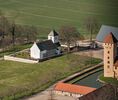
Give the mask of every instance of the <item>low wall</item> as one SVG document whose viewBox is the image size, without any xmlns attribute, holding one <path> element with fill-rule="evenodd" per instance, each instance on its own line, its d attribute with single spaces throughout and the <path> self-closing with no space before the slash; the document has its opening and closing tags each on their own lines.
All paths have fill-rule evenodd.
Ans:
<svg viewBox="0 0 118 100">
<path fill-rule="evenodd" d="M 100 63 L 92 67 L 88 68 L 87 68 L 84 70 L 78 72 L 68 77 L 63 80 L 59 81 L 65 83 L 66 83 L 75 78 L 76 78 L 81 75 L 95 69 L 100 67 L 103 66 L 103 62 Z"/>
<path fill-rule="evenodd" d="M 58 91 L 54 90 L 54 94 L 59 95 L 66 96 L 70 96 L 75 98 L 79 98 L 84 95 L 77 93 L 73 93 L 61 91 Z"/>
<path fill-rule="evenodd" d="M 9 56 L 4 56 L 4 60 L 17 61 L 17 62 L 30 63 L 38 63 L 38 61 L 31 60 L 27 59 L 20 58 Z"/>
</svg>

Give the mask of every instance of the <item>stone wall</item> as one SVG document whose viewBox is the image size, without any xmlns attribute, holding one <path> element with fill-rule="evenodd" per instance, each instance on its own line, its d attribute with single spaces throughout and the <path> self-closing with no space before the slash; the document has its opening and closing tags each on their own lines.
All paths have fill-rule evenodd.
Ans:
<svg viewBox="0 0 118 100">
<path fill-rule="evenodd" d="M 18 62 L 29 63 L 33 63 L 31 64 L 35 63 L 38 63 L 38 61 L 26 59 L 16 57 L 10 56 L 4 56 L 4 60 L 16 61 Z"/>
<path fill-rule="evenodd" d="M 72 93 L 61 91 L 54 91 L 54 94 L 66 96 L 71 96 L 75 98 L 78 98 L 84 95 Z"/>
</svg>

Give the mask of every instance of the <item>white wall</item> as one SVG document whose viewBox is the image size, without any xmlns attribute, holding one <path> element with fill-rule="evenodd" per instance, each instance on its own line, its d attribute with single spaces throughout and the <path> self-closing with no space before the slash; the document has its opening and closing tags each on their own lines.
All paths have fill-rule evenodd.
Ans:
<svg viewBox="0 0 118 100">
<path fill-rule="evenodd" d="M 69 96 L 71 96 L 75 98 L 78 98 L 84 95 L 81 94 L 78 94 L 66 92 L 58 91 L 54 90 L 54 93 L 58 95 Z"/>
<path fill-rule="evenodd" d="M 34 63 L 38 63 L 38 61 L 37 61 L 26 59 L 16 57 L 8 56 L 4 56 L 4 60 L 7 60 L 20 62 L 27 63 L 32 63 L 30 64 Z"/>
<path fill-rule="evenodd" d="M 31 58 L 38 59 L 40 59 L 41 58 L 40 51 L 35 42 L 32 47 L 30 49 L 30 54 Z"/>
<path fill-rule="evenodd" d="M 48 36 L 48 40 L 52 40 L 54 44 L 55 43 L 58 43 L 59 41 L 59 37 L 57 36 Z"/>
</svg>

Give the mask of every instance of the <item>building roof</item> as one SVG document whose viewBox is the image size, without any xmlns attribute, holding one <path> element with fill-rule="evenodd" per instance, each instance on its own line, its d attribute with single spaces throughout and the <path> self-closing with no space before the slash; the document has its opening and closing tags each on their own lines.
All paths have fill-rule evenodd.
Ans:
<svg viewBox="0 0 118 100">
<path fill-rule="evenodd" d="M 117 67 L 118 67 L 118 57 L 117 55 L 114 62 L 114 66 Z"/>
<path fill-rule="evenodd" d="M 117 43 L 117 40 L 112 33 L 112 32 L 108 34 L 107 34 L 103 41 L 105 43 L 111 43 L 112 44 Z"/>
<path fill-rule="evenodd" d="M 47 40 L 45 41 L 44 41 L 36 43 L 38 47 L 41 51 L 48 50 L 50 50 L 57 49 L 56 45 L 51 41 L 53 40 Z"/>
<path fill-rule="evenodd" d="M 79 100 L 116 100 L 114 99 L 115 97 L 115 89 L 116 87 L 112 85 L 108 84 L 107 85 L 103 85 L 105 86 L 99 88 L 94 91 L 87 94 L 79 98 Z"/>
<path fill-rule="evenodd" d="M 55 47 L 60 47 L 61 45 L 59 42 L 54 44 L 57 46 Z"/>
<path fill-rule="evenodd" d="M 49 34 L 48 36 L 58 36 L 58 33 L 54 30 L 52 30 Z"/>
<path fill-rule="evenodd" d="M 54 89 L 54 90 L 59 91 L 61 91 L 73 93 L 84 95 L 89 93 L 97 89 L 93 88 L 90 87 L 77 85 L 64 83 L 57 83 L 57 84 Z"/>
<path fill-rule="evenodd" d="M 114 66 L 117 67 L 118 67 L 118 60 L 116 60 Z"/>
<path fill-rule="evenodd" d="M 102 25 L 98 34 L 96 38 L 97 41 L 102 42 L 103 42 L 105 37 L 106 37 L 106 35 L 112 32 L 115 38 L 118 40 L 118 27 L 114 27 L 105 25 Z"/>
</svg>

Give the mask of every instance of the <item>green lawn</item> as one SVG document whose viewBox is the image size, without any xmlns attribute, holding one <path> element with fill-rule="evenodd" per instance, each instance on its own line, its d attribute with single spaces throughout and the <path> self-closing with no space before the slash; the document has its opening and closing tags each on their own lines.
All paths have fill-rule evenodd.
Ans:
<svg viewBox="0 0 118 100">
<path fill-rule="evenodd" d="M 104 77 L 102 74 L 99 78 L 100 80 L 106 83 L 117 85 L 118 85 L 118 80 L 114 78 Z"/>
<path fill-rule="evenodd" d="M 61 26 L 67 24 L 75 26 L 79 29 L 80 33 L 85 34 L 83 33 L 88 34 L 83 27 L 83 23 L 85 19 L 86 18 L 90 16 L 94 17 L 98 20 L 100 24 L 106 24 L 116 26 L 118 26 L 118 1 L 116 0 L 0 0 L 0 9 L 9 19 L 13 19 L 19 24 L 28 25 L 32 25 L 36 26 L 40 28 L 39 35 L 39 37 L 46 37 L 49 30 L 47 32 L 46 29 L 53 29 L 53 28 L 57 29 Z"/>
<path fill-rule="evenodd" d="M 72 74 L 87 67 L 90 67 L 91 63 L 91 62 L 89 57 L 80 56 L 72 54 L 68 54 L 70 55 L 66 55 L 42 62 L 38 64 L 28 64 L 16 62 L 6 61 L 0 61 L 0 97 L 3 95 L 7 96 L 6 95 L 10 96 L 16 93 L 17 93 L 17 96 L 21 96 L 31 94 L 44 89 L 51 85 L 58 80 L 59 80 Z M 97 59 L 93 59 L 93 65 L 98 63 L 102 60 Z M 8 99 L 7 97 L 6 99 Z M 24 92 L 21 92 L 22 91 Z M 10 97 L 9 98 L 10 100 Z"/>
</svg>

